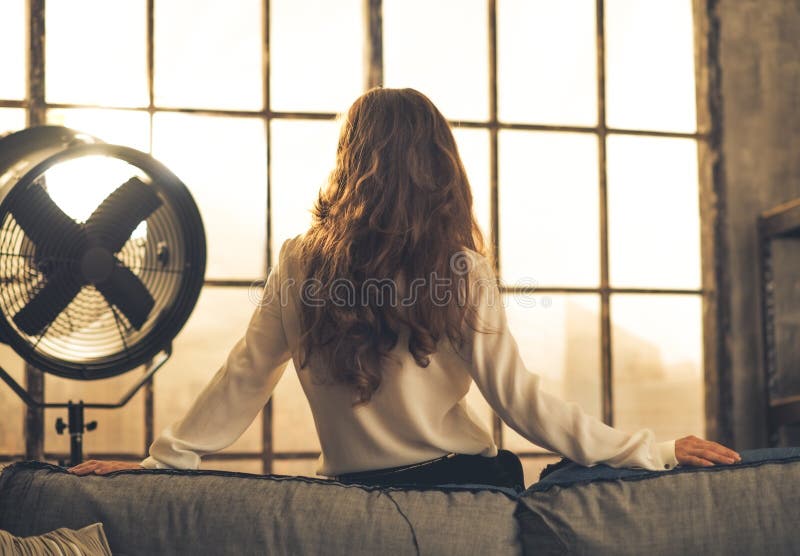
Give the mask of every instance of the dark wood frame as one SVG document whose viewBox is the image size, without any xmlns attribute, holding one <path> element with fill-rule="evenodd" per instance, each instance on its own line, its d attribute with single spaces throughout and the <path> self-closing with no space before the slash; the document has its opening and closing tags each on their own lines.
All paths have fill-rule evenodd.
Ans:
<svg viewBox="0 0 800 556">
<path fill-rule="evenodd" d="M 790 239 L 794 241 L 800 239 L 800 198 L 779 205 L 761 213 L 757 223 L 759 278 L 759 288 L 761 311 L 761 341 L 762 371 L 764 375 L 764 398 L 766 403 L 767 439 L 770 446 L 780 445 L 780 431 L 783 426 L 800 424 L 800 395 L 787 396 L 781 392 L 777 384 L 779 375 L 776 331 L 775 282 L 774 278 L 772 245 L 773 241 L 781 239 Z"/>
<path fill-rule="evenodd" d="M 452 121 L 458 127 L 486 129 L 489 133 L 491 237 L 496 271 L 500 271 L 498 155 L 498 131 L 503 129 L 589 133 L 597 136 L 599 149 L 600 237 L 600 283 L 598 288 L 565 287 L 503 288 L 506 293 L 592 293 L 600 295 L 602 417 L 606 423 L 613 424 L 613 378 L 610 299 L 612 294 L 629 293 L 675 295 L 701 295 L 703 302 L 704 354 L 707 436 L 728 444 L 732 439 L 732 410 L 730 376 L 730 355 L 726 340 L 730 332 L 729 286 L 726 275 L 727 250 L 723 232 L 724 212 L 724 177 L 721 156 L 721 115 L 719 46 L 719 23 L 716 13 L 717 0 L 694 0 L 698 121 L 696 133 L 685 133 L 609 128 L 605 122 L 605 43 L 604 0 L 596 0 L 597 99 L 598 125 L 587 127 L 502 122 L 498 120 L 497 99 L 497 0 L 486 0 L 488 15 L 489 89 L 489 117 L 487 121 Z M 697 140 L 700 174 L 701 246 L 702 256 L 702 289 L 615 288 L 610 285 L 609 273 L 606 137 L 612 134 L 685 138 Z M 221 116 L 260 117 L 265 119 L 267 171 L 267 253 L 265 275 L 273 255 L 271 245 L 271 120 L 276 119 L 310 120 L 330 120 L 337 116 L 331 113 L 278 112 L 270 110 L 270 0 L 262 0 L 264 35 L 262 56 L 264 107 L 261 111 L 170 108 L 156 107 L 154 100 L 154 0 L 147 0 L 147 71 L 149 102 L 147 106 L 127 109 L 149 112 L 151 119 L 157 111 Z M 26 108 L 28 126 L 46 123 L 46 110 L 52 108 L 96 108 L 86 105 L 45 103 L 45 0 L 28 0 L 29 25 L 28 94 L 23 101 L 0 101 L 0 107 Z M 381 86 L 383 76 L 382 0 L 363 0 L 365 19 L 365 87 Z M 205 456 L 209 460 L 260 459 L 264 473 L 271 472 L 274 460 L 310 459 L 319 456 L 314 452 L 274 452 L 272 433 L 273 409 L 271 400 L 262 413 L 262 450 L 258 452 L 227 452 Z M 65 455 L 44 453 L 43 413 L 28 409 L 25 421 L 27 459 L 57 459 Z M 154 438 L 153 417 L 155 392 L 151 383 L 144 390 L 145 421 L 143 454 Z M 25 381 L 28 392 L 38 400 L 44 395 L 44 376 L 35 369 L 26 366 Z M 208 279 L 206 285 L 224 287 L 249 287 L 253 281 L 237 279 Z M 142 454 L 120 453 L 94 453 L 92 457 L 137 460 Z M 502 427 L 498 416 L 493 417 L 493 433 L 498 444 L 502 446 Z M 553 457 L 549 452 L 523 452 L 524 457 Z M 16 455 L 0 455 L 0 461 L 18 459 Z"/>
</svg>

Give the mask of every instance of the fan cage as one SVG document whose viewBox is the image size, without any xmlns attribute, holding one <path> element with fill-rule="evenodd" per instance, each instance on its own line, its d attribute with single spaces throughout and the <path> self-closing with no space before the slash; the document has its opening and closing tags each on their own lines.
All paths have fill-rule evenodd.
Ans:
<svg viewBox="0 0 800 556">
<path fill-rule="evenodd" d="M 0 207 L 0 337 L 30 364 L 44 371 L 67 378 L 98 379 L 119 375 L 147 362 L 159 352 L 166 349 L 185 323 L 194 307 L 204 280 L 206 244 L 200 213 L 186 186 L 166 167 L 148 155 L 130 148 L 102 143 L 78 144 L 74 142 L 53 153 L 51 148 L 40 162 L 6 184 Z M 48 279 L 36 258 L 36 247 L 27 237 L 9 209 L 17 197 L 34 184 L 53 166 L 81 157 L 100 155 L 118 159 L 141 171 L 140 177 L 159 197 L 161 205 L 146 218 L 146 238 L 129 238 L 116 256 L 147 288 L 155 303 L 143 325 L 137 330 L 124 315 L 105 299 L 93 285 L 86 285 L 52 323 L 37 336 L 22 331 L 13 320 L 14 315 L 38 292 Z M 75 265 L 80 263 L 73 260 L 61 264 Z"/>
</svg>

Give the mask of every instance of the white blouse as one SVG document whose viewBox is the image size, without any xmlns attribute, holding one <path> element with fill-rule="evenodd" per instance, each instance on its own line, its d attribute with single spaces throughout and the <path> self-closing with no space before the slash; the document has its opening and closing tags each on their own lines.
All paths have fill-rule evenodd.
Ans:
<svg viewBox="0 0 800 556">
<path fill-rule="evenodd" d="M 479 329 L 460 352 L 443 339 L 426 368 L 418 366 L 408 350 L 408 331 L 402 331 L 391 357 L 398 363 L 385 368 L 380 387 L 368 403 L 354 406 L 351 388 L 319 379 L 314 367 L 325 363 L 312 358 L 310 366 L 297 372 L 313 415 L 321 446 L 318 474 L 326 476 L 412 464 L 454 453 L 494 456 L 498 453 L 491 434 L 469 408 L 464 398 L 473 380 L 498 417 L 529 441 L 587 466 L 602 463 L 617 467 L 639 467 L 654 470 L 669 469 L 677 465 L 674 441 L 658 442 L 649 428 L 631 434 L 614 429 L 582 411 L 575 403 L 567 403 L 541 390 L 539 376 L 527 369 L 507 325 L 505 310 L 488 260 L 468 250 L 469 278 L 477 280 Z M 244 336 L 235 344 L 225 362 L 182 419 L 166 428 L 150 447 L 150 456 L 141 462 L 145 468 L 198 468 L 202 455 L 221 450 L 238 439 L 268 400 L 291 358 L 298 369 L 300 327 L 298 309 L 304 272 L 297 254 L 300 237 L 285 242 Z"/>
</svg>

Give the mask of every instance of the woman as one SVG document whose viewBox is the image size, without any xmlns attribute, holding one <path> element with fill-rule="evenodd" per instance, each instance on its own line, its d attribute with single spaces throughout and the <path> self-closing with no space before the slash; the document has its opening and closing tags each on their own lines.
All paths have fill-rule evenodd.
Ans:
<svg viewBox="0 0 800 556">
<path fill-rule="evenodd" d="M 150 456 L 140 464 L 146 468 L 198 468 L 201 455 L 220 450 L 237 440 L 266 402 L 292 358 L 313 414 L 322 449 L 318 473 L 341 481 L 368 484 L 404 484 L 479 483 L 522 488 L 522 468 L 516 455 L 497 449 L 489 432 L 472 416 L 463 399 L 473 381 L 503 421 L 529 440 L 586 466 L 603 463 L 613 466 L 668 470 L 677 464 L 706 466 L 739 462 L 739 454 L 716 443 L 691 437 L 657 443 L 650 429 L 628 434 L 612 428 L 539 389 L 539 377 L 526 369 L 509 329 L 492 267 L 484 255 L 483 240 L 472 213 L 472 195 L 449 124 L 427 97 L 412 89 L 372 89 L 357 100 L 348 112 L 340 134 L 335 169 L 316 203 L 309 231 L 285 243 L 244 337 L 233 348 L 225 363 L 182 420 L 167 428 L 150 448 Z M 78 475 L 141 467 L 133 463 L 89 461 L 70 469 Z"/>
</svg>

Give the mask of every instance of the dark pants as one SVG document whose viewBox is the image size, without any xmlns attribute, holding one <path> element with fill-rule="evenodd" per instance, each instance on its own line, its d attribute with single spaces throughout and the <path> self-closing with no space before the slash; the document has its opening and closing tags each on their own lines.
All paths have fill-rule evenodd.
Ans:
<svg viewBox="0 0 800 556">
<path fill-rule="evenodd" d="M 424 486 L 448 484 L 473 484 L 497 486 L 520 490 L 524 490 L 524 478 L 521 462 L 515 454 L 506 450 L 500 450 L 496 457 L 485 457 L 478 455 L 467 455 L 459 454 L 416 465 L 346 474 L 336 477 L 338 481 L 348 484 L 358 484 L 374 486 L 388 486 L 405 485 Z"/>
</svg>

